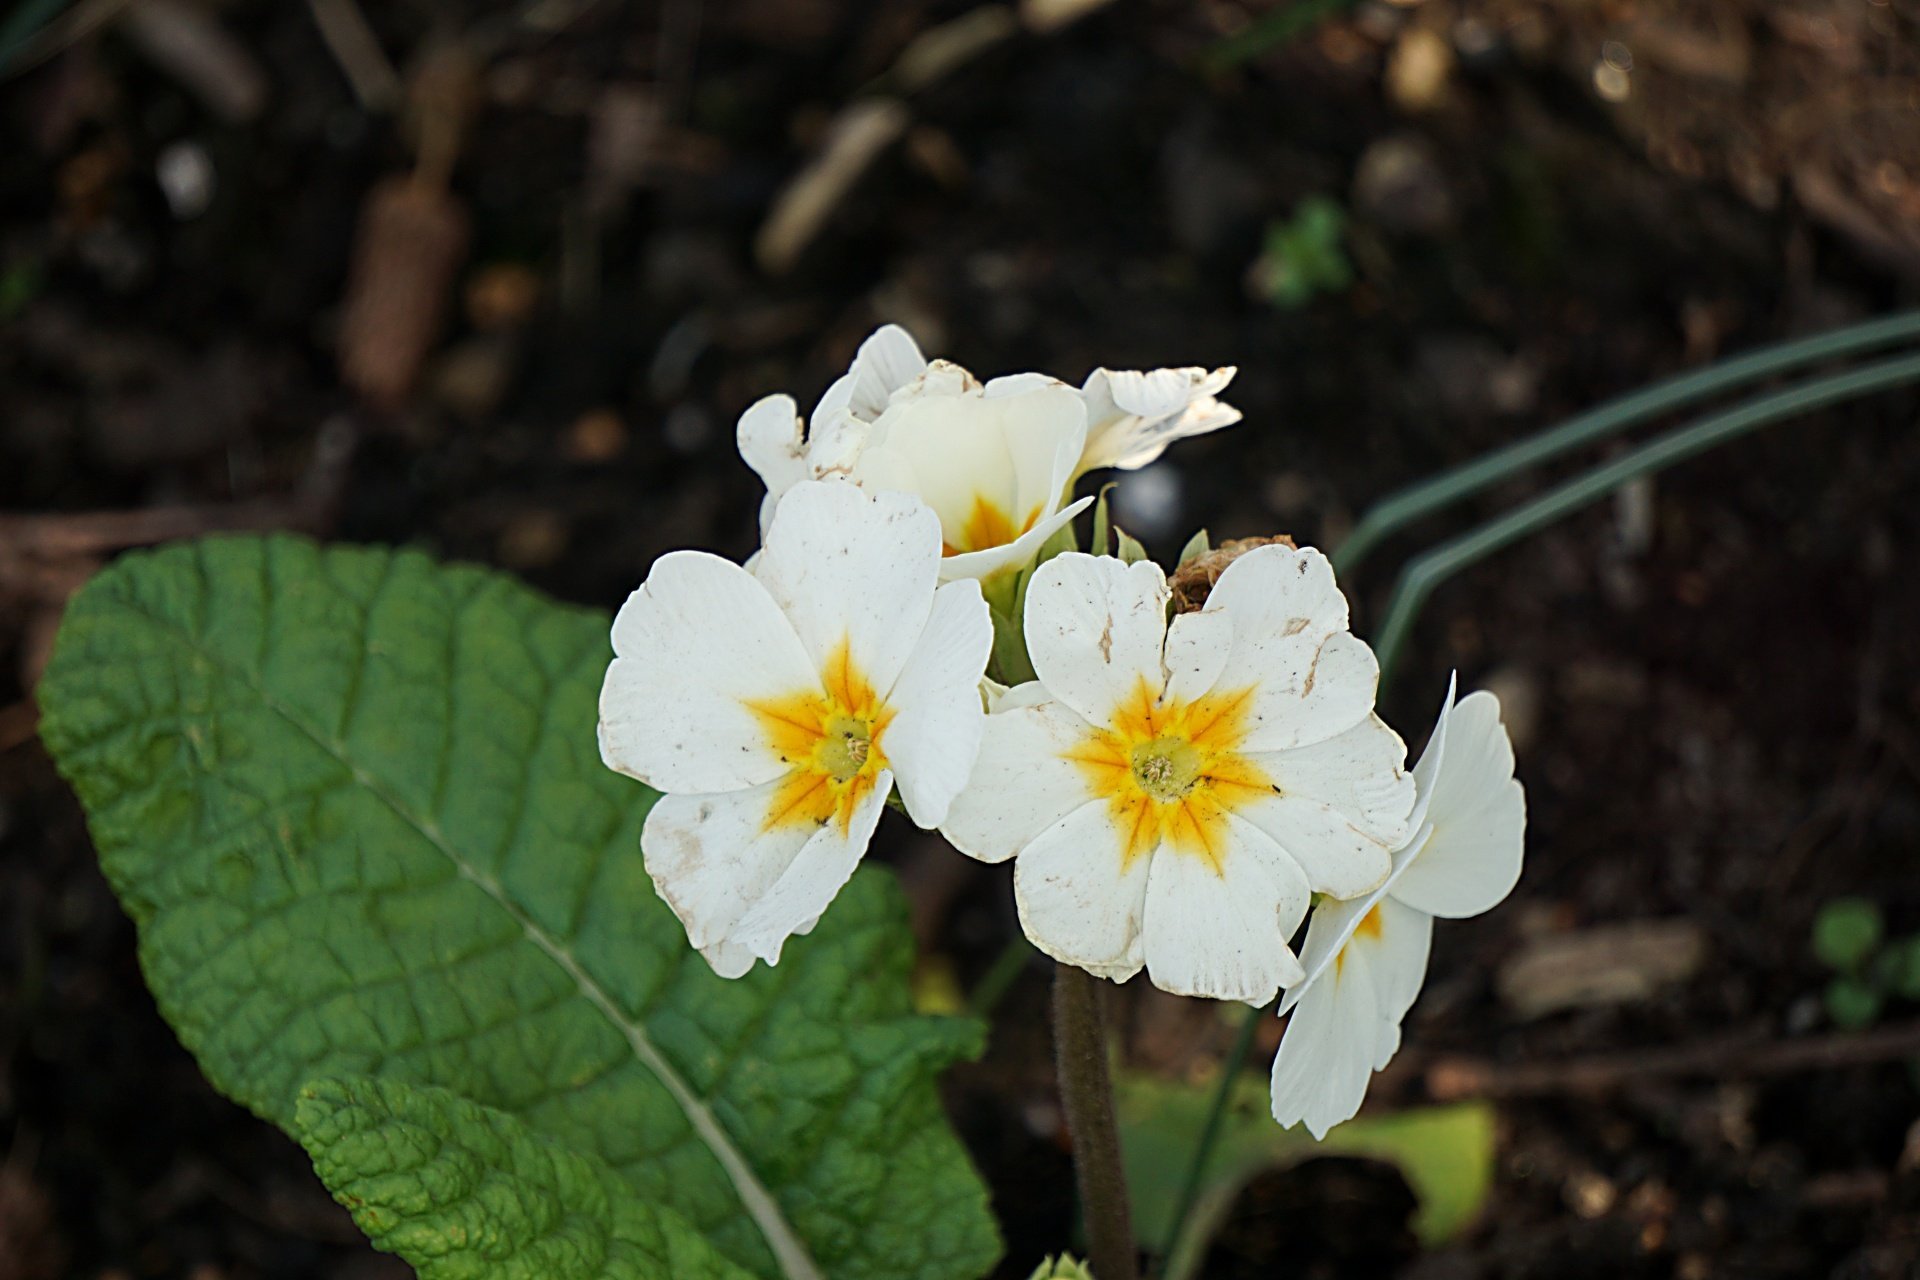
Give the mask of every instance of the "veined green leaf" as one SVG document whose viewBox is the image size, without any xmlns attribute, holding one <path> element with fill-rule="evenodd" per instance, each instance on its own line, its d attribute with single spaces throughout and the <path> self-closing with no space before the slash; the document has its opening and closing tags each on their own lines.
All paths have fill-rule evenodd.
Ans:
<svg viewBox="0 0 1920 1280">
<path fill-rule="evenodd" d="M 713 1250 L 677 1213 L 643 1204 L 605 1163 L 538 1137 L 516 1118 L 437 1089 L 361 1077 L 317 1082 L 302 1090 L 295 1107 L 295 1134 L 307 1148 L 323 1181 L 377 1247 L 402 1257 L 426 1280 L 750 1280 L 748 1274 Z"/>
<path fill-rule="evenodd" d="M 984 1189 L 940 1112 L 932 1075 L 981 1043 L 977 1021 L 917 1017 L 910 1010 L 911 939 L 897 885 L 877 868 L 858 873 L 810 937 L 794 940 L 779 966 L 730 983 L 713 976 L 651 887 L 637 842 L 651 793 L 601 766 L 595 745 L 596 695 L 609 653 L 605 615 L 559 606 L 501 576 L 407 552 L 329 547 L 285 537 L 216 539 L 123 558 L 75 597 L 40 689 L 44 739 L 83 800 L 106 873 L 139 927 L 141 960 L 161 1009 L 218 1088 L 289 1131 L 300 1086 L 319 1077 L 364 1075 L 442 1088 L 513 1116 L 535 1133 L 607 1162 L 644 1203 L 669 1207 L 747 1271 L 767 1277 L 974 1277 L 998 1254 Z"/>
<path fill-rule="evenodd" d="M 1270 1119 L 1266 1080 L 1251 1073 L 1234 1082 L 1226 1117 L 1194 1207 L 1161 1272 L 1166 1280 L 1186 1280 L 1199 1274 L 1207 1243 L 1246 1183 L 1260 1172 L 1321 1156 L 1364 1156 L 1396 1164 L 1419 1200 L 1413 1228 L 1423 1243 L 1440 1243 L 1461 1231 L 1474 1219 L 1491 1187 L 1495 1151 L 1493 1110 L 1484 1103 L 1463 1103 L 1349 1120 L 1317 1143 L 1304 1128 L 1282 1129 Z M 1137 1237 L 1146 1245 L 1159 1248 L 1172 1226 L 1197 1135 L 1202 1131 L 1212 1100 L 1212 1089 L 1135 1074 L 1117 1080 L 1117 1102 Z"/>
</svg>

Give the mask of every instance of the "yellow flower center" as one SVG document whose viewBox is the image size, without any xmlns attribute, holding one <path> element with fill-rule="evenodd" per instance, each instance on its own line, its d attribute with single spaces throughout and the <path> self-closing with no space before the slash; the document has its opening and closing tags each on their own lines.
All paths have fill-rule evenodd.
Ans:
<svg viewBox="0 0 1920 1280">
<path fill-rule="evenodd" d="M 1004 545 L 1012 542 L 1033 527 L 1040 517 L 1041 509 L 1036 506 L 1017 527 L 1012 517 L 1004 508 L 983 495 L 976 495 L 969 513 L 958 529 L 945 531 L 942 549 L 943 558 Z"/>
<path fill-rule="evenodd" d="M 1109 726 L 1097 729 L 1065 755 L 1080 768 L 1095 793 L 1107 800 L 1112 820 L 1122 837 L 1123 865 L 1161 845 L 1204 859 L 1217 872 L 1221 872 L 1227 844 L 1225 825 L 1229 811 L 1276 790 L 1263 771 L 1239 751 L 1253 690 L 1218 692 L 1190 701 L 1161 701 L 1143 679 L 1116 711 Z"/>
<path fill-rule="evenodd" d="M 878 773 L 889 766 L 880 741 L 894 714 L 853 661 L 844 638 L 826 662 L 821 687 L 747 704 L 760 721 L 772 750 L 792 768 L 775 793 L 762 829 L 768 831 L 787 825 L 823 826 L 837 819 L 843 834 L 849 830 L 855 810 L 875 786 Z"/>
</svg>

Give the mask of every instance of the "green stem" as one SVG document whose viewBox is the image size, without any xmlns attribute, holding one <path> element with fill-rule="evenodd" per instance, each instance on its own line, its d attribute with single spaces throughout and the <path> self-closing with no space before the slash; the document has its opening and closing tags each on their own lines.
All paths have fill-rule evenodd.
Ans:
<svg viewBox="0 0 1920 1280">
<path fill-rule="evenodd" d="M 1631 480 L 1657 471 L 1757 429 L 1817 408 L 1920 380 L 1920 356 L 1911 354 L 1877 362 L 1855 370 L 1806 381 L 1785 390 L 1758 397 L 1675 430 L 1559 486 L 1540 497 L 1420 555 L 1404 569 L 1390 599 L 1375 647 L 1384 686 L 1423 604 L 1434 589 L 1452 575 L 1561 518 L 1600 499 Z"/>
<path fill-rule="evenodd" d="M 1101 1280 L 1138 1280 L 1138 1263 L 1112 1087 L 1107 1045 L 1096 979 L 1081 969 L 1062 963 L 1054 967 L 1053 1024 L 1059 1091 L 1073 1147 L 1073 1155 L 1091 1270 Z"/>
<path fill-rule="evenodd" d="M 1208 1164 L 1225 1119 L 1234 1081 L 1250 1053 L 1260 1019 L 1269 1007 L 1258 1007 L 1247 1010 L 1234 1044 L 1223 1062 L 1221 1078 L 1217 1086 L 1161 1251 L 1163 1259 L 1171 1259 L 1203 1187 Z"/>
<path fill-rule="evenodd" d="M 1410 523 L 1535 464 L 1752 380 L 1832 357 L 1855 354 L 1920 335 L 1920 311 L 1909 311 L 1816 336 L 1775 344 L 1621 396 L 1558 425 L 1394 493 L 1371 507 L 1332 556 L 1339 573 L 1347 574 L 1386 537 Z"/>
<path fill-rule="evenodd" d="M 1035 950 L 1023 932 L 1016 932 L 980 979 L 968 997 L 969 1010 L 978 1017 L 987 1017 L 998 1005 L 1031 958 L 1035 955 Z"/>
</svg>

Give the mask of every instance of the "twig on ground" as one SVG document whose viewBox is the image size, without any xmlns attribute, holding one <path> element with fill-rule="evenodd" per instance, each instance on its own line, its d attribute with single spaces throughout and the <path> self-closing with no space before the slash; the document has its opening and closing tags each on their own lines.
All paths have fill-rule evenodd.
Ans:
<svg viewBox="0 0 1920 1280">
<path fill-rule="evenodd" d="M 1429 1063 L 1424 1072 L 1428 1093 L 1442 1102 L 1475 1097 L 1519 1097 L 1602 1092 L 1640 1081 L 1685 1076 L 1741 1078 L 1826 1070 L 1920 1057 L 1920 1020 L 1858 1032 L 1775 1040 L 1749 1035 L 1730 1036 L 1667 1047 L 1597 1055 L 1544 1063 L 1504 1064 L 1445 1056 Z"/>
<path fill-rule="evenodd" d="M 352 0 L 309 0 L 309 6 L 323 40 L 347 79 L 362 107 L 371 113 L 385 113 L 394 109 L 403 95 L 403 83 L 397 71 L 383 49 L 360 7 Z"/>
<path fill-rule="evenodd" d="M 285 529 L 318 534 L 327 531 L 345 481 L 357 432 L 344 417 L 323 425 L 315 444 L 313 458 L 297 487 L 289 494 L 224 503 L 177 504 L 130 510 L 0 516 L 0 596 L 9 592 L 39 599 L 61 599 L 78 585 L 69 569 L 131 547 L 220 532 Z"/>
</svg>

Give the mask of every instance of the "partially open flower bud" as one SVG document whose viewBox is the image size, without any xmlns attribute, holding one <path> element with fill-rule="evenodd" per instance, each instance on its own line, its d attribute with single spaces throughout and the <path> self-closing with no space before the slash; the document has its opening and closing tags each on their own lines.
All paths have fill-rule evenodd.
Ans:
<svg viewBox="0 0 1920 1280">
<path fill-rule="evenodd" d="M 1292 538 L 1283 534 L 1274 536 L 1232 539 L 1181 564 L 1169 580 L 1175 614 L 1194 612 L 1203 608 L 1214 585 L 1230 563 L 1251 550 L 1266 545 L 1296 546 Z"/>
</svg>

